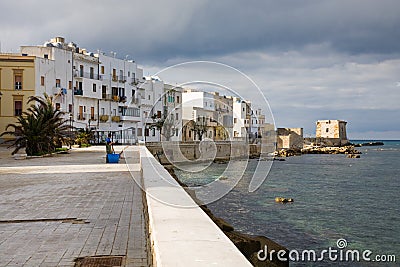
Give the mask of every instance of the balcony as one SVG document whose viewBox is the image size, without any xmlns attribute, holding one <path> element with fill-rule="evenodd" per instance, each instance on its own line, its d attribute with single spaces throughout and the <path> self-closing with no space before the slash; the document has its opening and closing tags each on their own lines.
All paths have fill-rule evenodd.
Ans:
<svg viewBox="0 0 400 267">
<path fill-rule="evenodd" d="M 113 122 L 120 122 L 121 120 L 120 116 L 112 116 L 111 119 Z"/>
<path fill-rule="evenodd" d="M 139 83 L 139 79 L 134 78 L 130 78 L 129 80 L 129 84 L 132 85 L 138 85 Z"/>
<path fill-rule="evenodd" d="M 109 116 L 107 115 L 101 115 L 100 118 L 100 122 L 103 123 L 107 122 L 109 120 Z"/>
<path fill-rule="evenodd" d="M 74 95 L 83 96 L 83 89 L 75 89 L 74 91 Z"/>
<path fill-rule="evenodd" d="M 126 78 L 128 77 L 124 76 L 112 75 L 112 81 L 115 82 L 125 83 L 126 82 Z"/>
<path fill-rule="evenodd" d="M 83 113 L 78 112 L 77 115 L 77 120 L 80 121 L 88 120 L 91 121 L 97 121 L 98 117 L 98 115 L 97 114 Z"/>
<path fill-rule="evenodd" d="M 85 78 L 97 80 L 102 80 L 102 76 L 96 73 L 91 73 L 85 72 L 77 71 L 74 73 L 74 77 L 77 78 Z"/>
<path fill-rule="evenodd" d="M 81 121 L 86 120 L 87 116 L 87 114 L 85 113 L 77 113 L 77 116 L 76 117 L 78 121 Z"/>
</svg>

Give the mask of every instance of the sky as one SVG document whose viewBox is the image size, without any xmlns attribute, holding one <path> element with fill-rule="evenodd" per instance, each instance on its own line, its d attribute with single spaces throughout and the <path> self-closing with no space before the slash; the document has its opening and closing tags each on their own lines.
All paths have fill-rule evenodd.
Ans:
<svg viewBox="0 0 400 267">
<path fill-rule="evenodd" d="M 221 63 L 237 70 L 236 75 L 244 73 L 252 82 L 238 83 L 234 87 L 246 97 L 268 113 L 270 108 L 277 127 L 303 127 L 305 136 L 315 135 L 315 121 L 319 119 L 342 119 L 348 122 L 348 134 L 351 139 L 400 139 L 400 0 L 334 0 L 279 0 L 242 1 L 236 0 L 206 0 L 134 1 L 130 0 L 106 1 L 22 0 L 18 1 L 2 0 L 0 4 L 0 39 L 2 52 L 19 52 L 19 45 L 39 45 L 56 36 L 61 36 L 91 51 L 117 52 L 117 57 L 135 60 L 144 70 L 144 75 L 151 75 L 172 65 L 193 61 L 207 61 Z M 221 77 L 221 84 L 229 83 L 231 79 L 217 71 L 210 71 L 208 64 L 199 64 L 198 68 L 205 76 L 210 75 L 210 81 Z M 258 87 L 266 100 L 260 101 Z"/>
</svg>

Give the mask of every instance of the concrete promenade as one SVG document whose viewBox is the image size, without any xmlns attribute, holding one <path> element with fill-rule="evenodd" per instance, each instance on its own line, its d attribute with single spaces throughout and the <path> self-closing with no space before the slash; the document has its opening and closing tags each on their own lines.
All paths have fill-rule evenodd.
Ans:
<svg viewBox="0 0 400 267">
<path fill-rule="evenodd" d="M 86 259 L 86 266 L 99 266 L 101 265 L 88 265 L 97 261 L 114 262 L 115 266 L 148 266 L 146 230 L 143 212 L 142 193 L 125 164 L 105 164 L 105 148 L 99 147 L 72 150 L 70 154 L 22 160 L 14 160 L 10 155 L 11 150 L 7 150 L 5 146 L 0 146 L 0 266 L 49 266 L 74 266 L 76 257 L 100 256 Z M 104 256 L 119 256 L 112 259 Z M 120 151 L 122 147 L 115 150 Z"/>
</svg>

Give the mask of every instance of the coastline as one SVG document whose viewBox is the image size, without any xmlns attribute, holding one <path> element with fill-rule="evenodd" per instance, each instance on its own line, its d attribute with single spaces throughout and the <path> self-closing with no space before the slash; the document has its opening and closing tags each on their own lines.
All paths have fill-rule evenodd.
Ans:
<svg viewBox="0 0 400 267">
<path fill-rule="evenodd" d="M 185 183 L 181 182 L 175 173 L 174 169 L 172 165 L 162 165 L 168 172 L 182 187 L 188 194 L 199 206 L 211 219 L 236 246 L 241 252 L 249 261 L 253 266 L 260 267 L 268 266 L 279 267 L 285 267 L 290 266 L 288 262 L 279 261 L 275 254 L 271 262 L 270 260 L 262 261 L 258 260 L 257 253 L 266 246 L 270 249 L 277 251 L 282 250 L 288 251 L 288 249 L 268 238 L 264 236 L 252 235 L 241 233 L 235 230 L 233 226 L 228 223 L 222 218 L 216 217 L 209 208 L 200 201 L 193 190 L 188 189 L 188 187 Z"/>
</svg>

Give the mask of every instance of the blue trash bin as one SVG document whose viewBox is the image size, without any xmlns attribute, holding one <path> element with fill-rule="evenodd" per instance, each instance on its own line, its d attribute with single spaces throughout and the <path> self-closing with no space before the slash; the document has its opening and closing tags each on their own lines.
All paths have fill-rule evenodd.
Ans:
<svg viewBox="0 0 400 267">
<path fill-rule="evenodd" d="M 117 163 L 119 162 L 119 158 L 121 156 L 118 154 L 107 154 L 108 163 Z"/>
</svg>

